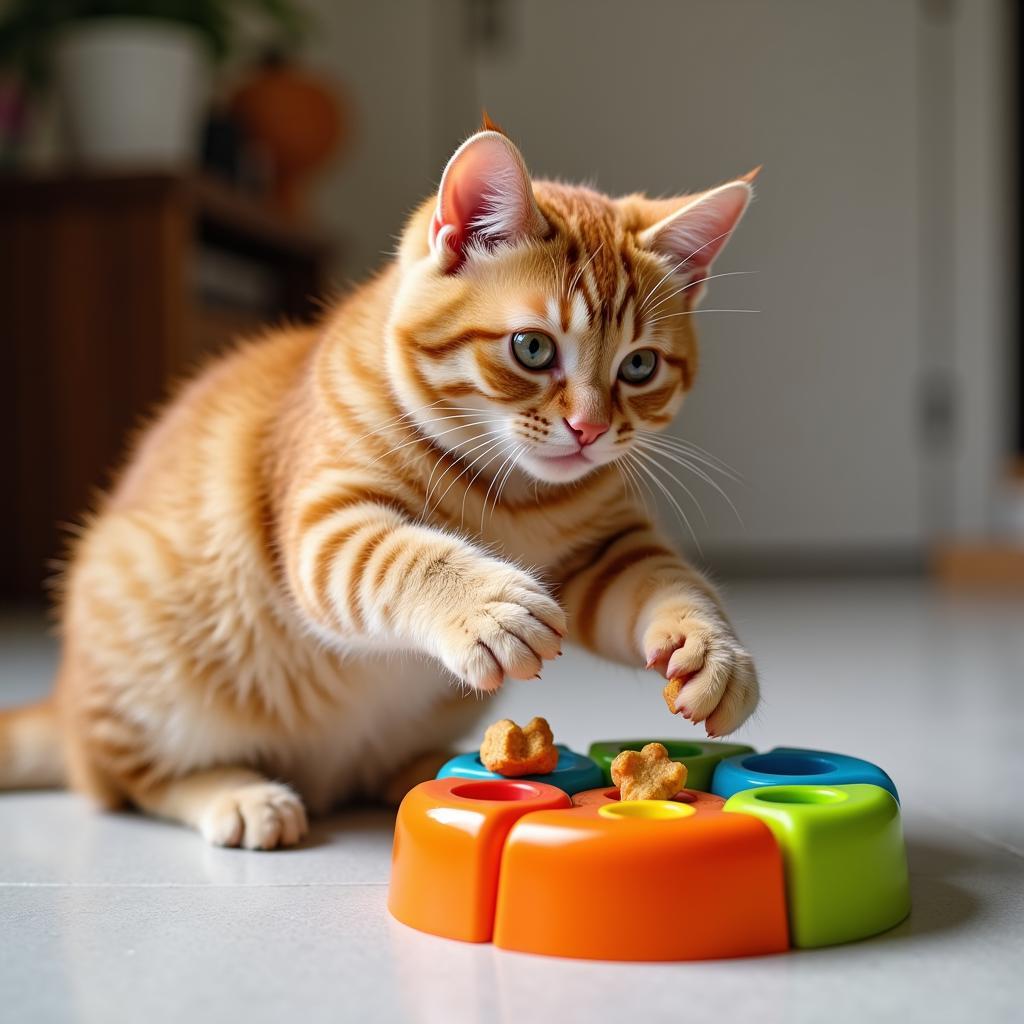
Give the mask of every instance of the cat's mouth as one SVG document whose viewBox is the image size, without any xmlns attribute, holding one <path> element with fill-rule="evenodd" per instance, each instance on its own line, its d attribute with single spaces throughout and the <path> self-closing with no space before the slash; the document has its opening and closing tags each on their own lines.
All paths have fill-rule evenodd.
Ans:
<svg viewBox="0 0 1024 1024">
<path fill-rule="evenodd" d="M 533 453 L 534 457 L 542 460 L 543 462 L 555 465 L 568 466 L 573 466 L 585 464 L 590 465 L 596 464 L 586 456 L 584 451 L 580 450 L 569 454 L 559 455 L 544 455 L 537 452 Z"/>
<path fill-rule="evenodd" d="M 579 449 L 574 452 L 568 452 L 546 454 L 534 449 L 523 459 L 527 469 L 535 476 L 550 483 L 567 483 L 585 476 L 602 465 L 602 462 L 587 455 L 584 450 Z"/>
</svg>

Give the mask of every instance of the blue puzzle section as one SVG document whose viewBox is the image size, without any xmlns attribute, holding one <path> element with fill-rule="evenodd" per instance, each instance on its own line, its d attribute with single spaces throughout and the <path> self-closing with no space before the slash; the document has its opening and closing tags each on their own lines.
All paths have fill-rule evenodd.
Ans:
<svg viewBox="0 0 1024 1024">
<path fill-rule="evenodd" d="M 885 789 L 898 801 L 898 793 L 890 777 L 878 766 L 865 760 L 830 752 L 798 748 L 778 747 L 766 753 L 738 755 L 721 761 L 715 769 L 711 790 L 716 795 L 727 798 L 741 791 L 769 786 L 790 785 L 832 786 L 858 784 L 871 784 Z"/>
<path fill-rule="evenodd" d="M 520 777 L 525 780 L 544 783 L 557 787 L 570 796 L 578 792 L 602 787 L 604 783 L 602 771 L 590 758 L 575 752 L 560 743 L 556 746 L 559 756 L 554 772 L 542 775 L 527 775 Z M 454 777 L 477 780 L 484 779 L 501 779 L 505 777 L 484 768 L 477 751 L 457 756 L 443 765 L 436 777 L 440 779 Z"/>
</svg>

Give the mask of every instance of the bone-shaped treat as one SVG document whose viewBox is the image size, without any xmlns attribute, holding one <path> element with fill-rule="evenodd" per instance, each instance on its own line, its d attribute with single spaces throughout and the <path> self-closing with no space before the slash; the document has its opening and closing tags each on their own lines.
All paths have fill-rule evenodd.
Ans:
<svg viewBox="0 0 1024 1024">
<path fill-rule="evenodd" d="M 558 759 L 558 752 L 553 743 L 553 735 L 547 720 L 535 716 L 524 728 L 509 719 L 500 720 L 487 728 L 480 750 L 481 761 L 488 770 L 506 776 L 520 776 L 530 774 L 548 774 L 555 769 Z"/>
<path fill-rule="evenodd" d="M 676 795 L 685 785 L 687 770 L 684 765 L 669 759 L 667 749 L 660 742 L 647 743 L 640 751 L 625 750 L 617 755 L 610 766 L 613 784 L 619 788 L 621 800 L 666 800 Z"/>
</svg>

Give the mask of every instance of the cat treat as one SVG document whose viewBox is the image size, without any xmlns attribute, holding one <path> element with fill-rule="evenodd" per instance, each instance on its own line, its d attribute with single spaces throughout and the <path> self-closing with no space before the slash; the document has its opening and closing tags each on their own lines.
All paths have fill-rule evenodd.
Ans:
<svg viewBox="0 0 1024 1024">
<path fill-rule="evenodd" d="M 534 717 L 525 727 L 521 727 L 511 720 L 504 719 L 494 723 L 487 728 L 480 750 L 481 761 L 488 770 L 506 776 L 520 776 L 530 774 L 547 774 L 555 770 L 558 759 L 558 752 L 553 743 L 553 735 L 547 720 L 541 717 Z"/>
<path fill-rule="evenodd" d="M 647 743 L 640 751 L 626 750 L 617 755 L 611 765 L 611 775 L 613 783 L 619 790 L 621 800 L 668 800 L 684 788 L 688 771 L 684 765 L 669 759 L 666 747 L 658 742 Z"/>
<path fill-rule="evenodd" d="M 676 702 L 680 693 L 688 678 L 675 678 L 669 680 L 663 690 L 663 696 L 666 704 L 670 712 L 674 714 L 680 713 L 680 709 L 677 708 Z"/>
</svg>

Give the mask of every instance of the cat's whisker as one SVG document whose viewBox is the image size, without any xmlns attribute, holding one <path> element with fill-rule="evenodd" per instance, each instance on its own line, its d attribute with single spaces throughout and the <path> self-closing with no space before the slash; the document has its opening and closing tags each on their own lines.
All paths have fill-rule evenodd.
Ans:
<svg viewBox="0 0 1024 1024">
<path fill-rule="evenodd" d="M 473 441 L 484 436 L 484 440 L 464 451 L 458 452 L 445 453 L 456 463 L 463 461 L 468 456 L 490 442 L 496 436 L 502 436 L 499 430 L 487 430 L 477 434 Z M 424 512 L 429 508 L 431 495 L 434 489 L 433 480 L 438 467 L 444 461 L 443 456 L 439 456 L 429 476 L 424 501 Z M 440 487 L 443 480 L 449 471 L 453 467 L 449 464 L 438 479 L 436 487 Z"/>
<path fill-rule="evenodd" d="M 689 464 L 705 467 L 708 471 L 716 472 L 734 483 L 741 484 L 745 482 L 740 476 L 721 466 L 716 464 L 689 450 L 660 445 L 650 439 L 637 437 L 637 444 L 641 441 L 655 450 L 667 454 L 671 454 L 681 458 Z"/>
<path fill-rule="evenodd" d="M 483 503 L 481 512 L 480 529 L 482 530 L 488 503 L 492 490 L 498 482 L 505 467 L 520 451 L 525 450 L 526 444 L 520 444 L 510 452 L 499 466 L 492 479 L 488 487 Z"/>
<path fill-rule="evenodd" d="M 489 454 L 492 450 L 508 440 L 505 435 L 500 435 L 489 440 L 488 446 L 479 455 L 464 466 L 460 471 L 450 482 L 445 490 L 435 502 L 432 509 L 428 509 L 428 514 L 439 509 L 447 496 L 460 479 L 464 476 L 483 458 Z"/>
<path fill-rule="evenodd" d="M 642 450 L 646 450 L 650 454 L 658 454 L 667 459 L 692 472 L 718 492 L 727 503 L 740 524 L 744 526 L 742 517 L 732 500 L 726 492 L 712 477 L 699 467 L 687 461 L 682 456 L 665 451 L 660 451 L 652 447 L 648 448 L 644 441 L 637 441 L 637 446 Z"/>
<path fill-rule="evenodd" d="M 377 425 L 372 429 L 350 441 L 341 451 L 346 453 L 356 444 L 381 432 L 400 424 L 402 420 L 413 419 L 419 412 L 435 408 L 446 400 L 441 398 L 432 403 L 408 410 Z M 442 411 L 454 413 L 473 413 L 479 415 L 487 415 L 486 411 L 475 407 L 445 405 Z M 398 429 L 407 430 L 417 429 L 419 422 L 415 421 L 398 427 Z M 445 419 L 453 419 L 458 417 L 452 416 L 435 417 L 427 419 L 426 423 L 438 422 Z"/>
<path fill-rule="evenodd" d="M 713 309 L 697 308 L 697 309 L 681 311 L 662 315 L 654 319 L 646 322 L 648 327 L 652 327 L 661 322 L 678 317 L 709 313 L 759 313 L 763 311 L 759 309 L 737 308 L 717 308 Z"/>
<path fill-rule="evenodd" d="M 360 442 L 392 429 L 396 429 L 407 432 L 420 429 L 420 422 L 412 418 L 424 410 L 436 407 L 445 400 L 439 398 L 436 402 L 407 411 L 376 426 L 372 429 L 350 441 L 341 451 L 346 454 L 352 447 Z M 472 413 L 478 415 L 488 415 L 486 411 L 474 407 L 444 406 L 443 411 L 453 413 L 449 415 L 429 418 L 424 423 L 429 424 L 457 418 L 463 413 Z M 412 421 L 404 424 L 400 421 L 408 419 Z"/>
<path fill-rule="evenodd" d="M 668 500 L 685 526 L 698 551 L 700 551 L 700 543 L 689 519 L 676 497 L 666 485 L 646 466 L 638 460 L 639 452 L 628 452 L 625 457 L 630 460 L 635 469 L 643 473 L 647 478 L 651 480 L 658 489 Z M 644 483 L 652 499 L 656 497 L 649 483 Z"/>
<path fill-rule="evenodd" d="M 703 244 L 669 270 L 647 294 L 644 299 L 638 312 L 642 312 L 646 303 L 662 284 L 666 280 L 674 273 L 687 263 L 696 255 L 704 249 L 730 234 L 731 229 L 721 233 Z"/>
<path fill-rule="evenodd" d="M 687 528 L 699 552 L 701 552 L 701 546 L 698 538 L 689 520 L 675 496 L 656 475 L 640 461 L 635 461 L 634 466 L 645 473 L 662 492 L 672 505 Z M 641 453 L 634 451 L 629 453 L 630 457 L 638 458 Z"/>
<path fill-rule="evenodd" d="M 620 458 L 616 460 L 614 464 L 619 472 L 623 482 L 626 497 L 630 498 L 635 494 L 636 498 L 647 512 L 645 499 L 639 487 L 636 485 L 632 469 L 625 460 Z"/>
<path fill-rule="evenodd" d="M 493 417 L 485 419 L 462 423 L 435 434 L 423 433 L 419 436 L 404 442 L 392 448 L 372 460 L 368 465 L 373 465 L 385 458 L 413 444 L 419 443 L 424 440 L 434 440 L 459 430 L 493 423 L 501 421 Z"/>
<path fill-rule="evenodd" d="M 710 525 L 704 509 L 694 492 L 675 474 L 661 463 L 657 455 L 653 451 L 636 448 L 634 450 L 637 457 L 647 462 L 656 469 L 671 478 L 687 495 L 697 508 L 705 525 Z"/>
<path fill-rule="evenodd" d="M 572 295 L 573 290 L 581 278 L 586 269 L 587 269 L 604 247 L 605 243 L 603 241 L 594 251 L 588 260 L 579 267 L 569 284 L 566 290 L 568 296 Z"/>
<path fill-rule="evenodd" d="M 623 466 L 628 468 L 633 480 L 636 481 L 638 491 L 645 492 L 653 497 L 653 493 L 650 488 L 650 486 L 639 474 L 636 470 L 633 464 L 634 460 L 627 451 L 622 457 Z M 643 499 L 645 511 L 649 513 L 648 507 L 646 504 L 646 498 Z"/>
<path fill-rule="evenodd" d="M 644 488 L 641 486 L 645 483 L 629 460 L 627 459 L 626 468 L 632 480 L 633 479 L 645 513 L 650 518 L 650 509 L 647 499 L 647 495 L 650 494 L 653 500 L 653 495 L 648 487 L 645 494 Z"/>
<path fill-rule="evenodd" d="M 525 443 L 521 445 L 504 477 L 498 487 L 491 510 L 492 517 L 500 502 L 502 492 L 513 472 L 516 468 L 522 456 L 528 450 L 529 445 Z"/>
<path fill-rule="evenodd" d="M 687 283 L 664 296 L 648 311 L 652 316 L 670 300 L 677 295 L 689 289 L 716 279 L 734 276 L 747 276 L 757 274 L 757 271 L 736 271 L 732 272 L 724 272 L 703 277 Z"/>
<path fill-rule="evenodd" d="M 501 447 L 486 460 L 468 482 L 465 489 L 460 514 L 460 528 L 465 526 L 465 512 L 466 504 L 470 491 L 477 480 L 490 465 L 497 459 L 506 454 L 507 450 L 507 446 Z M 513 443 L 511 439 L 505 438 L 509 446 Z"/>
<path fill-rule="evenodd" d="M 408 410 L 377 425 L 369 431 L 351 440 L 342 450 L 342 452 L 348 452 L 354 445 L 367 438 L 373 436 L 381 431 L 410 417 L 416 412 L 435 407 L 444 399 L 438 399 L 437 401 L 421 407 L 415 410 Z"/>
<path fill-rule="evenodd" d="M 733 467 L 711 453 L 690 442 L 668 436 L 640 430 L 636 432 L 637 438 L 668 451 L 671 451 L 701 464 L 740 484 L 745 482 L 743 476 Z"/>
</svg>

